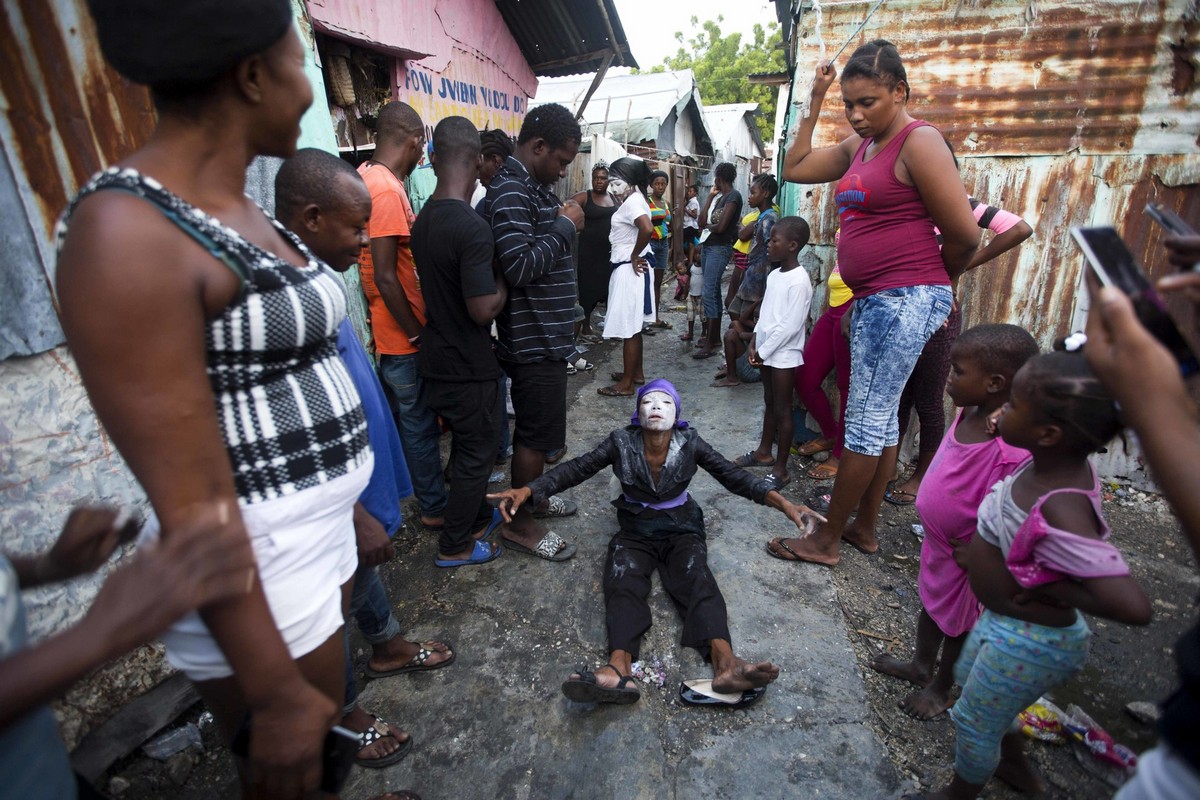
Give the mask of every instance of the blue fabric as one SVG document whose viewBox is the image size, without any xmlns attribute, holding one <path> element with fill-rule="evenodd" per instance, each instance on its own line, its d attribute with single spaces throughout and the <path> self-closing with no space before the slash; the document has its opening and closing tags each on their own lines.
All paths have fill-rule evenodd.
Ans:
<svg viewBox="0 0 1200 800">
<path fill-rule="evenodd" d="M 703 274 L 703 300 L 704 318 L 717 321 L 723 314 L 723 304 L 720 292 L 722 276 L 732 257 L 733 249 L 732 244 L 726 245 L 704 244 L 701 251 L 701 263 Z"/>
<path fill-rule="evenodd" d="M 360 564 L 355 576 L 350 605 L 350 612 L 364 638 L 371 644 L 380 644 L 391 640 L 401 633 L 400 625 L 391 610 L 389 598 L 375 567 L 367 567 Z M 344 712 L 348 713 L 356 706 L 358 693 L 353 662 L 350 651 L 350 641 L 349 624 L 343 626 L 345 660 L 345 689 Z"/>
<path fill-rule="evenodd" d="M 338 332 L 338 350 L 361 397 L 370 443 L 375 455 L 374 468 L 369 483 L 359 499 L 365 509 L 382 524 L 389 536 L 393 536 L 401 524 L 400 499 L 412 495 L 413 488 L 399 436 L 383 390 L 371 360 L 358 339 L 348 318 L 341 323 Z"/>
<path fill-rule="evenodd" d="M 985 610 L 968 637 L 955 668 L 955 679 L 964 688 L 950 712 L 957 729 L 955 771 L 966 782 L 978 785 L 986 783 L 999 764 L 1001 741 L 1020 712 L 1049 690 L 1063 682 L 1082 667 L 1087 657 L 1090 632 L 1081 615 L 1072 626 L 1057 628 L 1035 624 Z"/>
<path fill-rule="evenodd" d="M 4 800 L 26 800 L 30 798 L 49 798 L 73 800 L 77 797 L 77 789 L 64 744 L 59 736 L 55 717 L 48 706 L 41 706 L 0 732 L 0 797 Z M 0 658 L 7 658 L 28 646 L 25 614 L 15 571 L 7 559 L 0 555 Z"/>
<path fill-rule="evenodd" d="M 393 414 L 403 447 L 405 460 L 421 514 L 433 518 L 441 516 L 449 499 L 443 478 L 439 447 L 440 429 L 436 415 L 426 404 L 423 382 L 418 374 L 415 354 L 402 355 L 383 355 L 380 360 L 380 377 L 387 387 L 393 401 Z"/>
<path fill-rule="evenodd" d="M 885 448 L 899 444 L 898 406 L 902 392 L 926 343 L 947 318 L 953 302 L 950 286 L 922 285 L 888 289 L 863 297 L 854 297 L 851 330 L 851 377 L 845 416 L 844 447 L 863 455 L 880 456 Z"/>
</svg>

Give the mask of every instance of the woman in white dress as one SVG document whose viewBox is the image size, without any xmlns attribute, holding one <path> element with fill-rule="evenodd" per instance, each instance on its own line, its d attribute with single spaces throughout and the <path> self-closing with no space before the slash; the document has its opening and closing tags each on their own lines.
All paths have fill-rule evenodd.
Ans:
<svg viewBox="0 0 1200 800">
<path fill-rule="evenodd" d="M 655 320 L 655 300 L 651 270 L 653 266 L 649 246 L 652 230 L 647 192 L 650 171 L 645 162 L 638 158 L 626 157 L 615 161 L 609 168 L 609 192 L 621 205 L 612 217 L 609 237 L 611 272 L 603 337 L 623 339 L 623 371 L 611 374 L 615 384 L 597 389 L 600 395 L 614 397 L 633 396 L 636 385 L 644 384 L 642 332 L 643 326 Z"/>
</svg>

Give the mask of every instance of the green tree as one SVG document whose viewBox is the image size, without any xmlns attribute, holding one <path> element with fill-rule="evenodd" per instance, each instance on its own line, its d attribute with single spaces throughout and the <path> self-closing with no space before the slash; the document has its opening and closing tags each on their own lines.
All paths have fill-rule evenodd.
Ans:
<svg viewBox="0 0 1200 800">
<path fill-rule="evenodd" d="M 674 55 L 663 59 L 663 63 L 652 68 L 650 72 L 691 69 L 695 75 L 703 102 L 708 105 L 736 103 L 759 103 L 758 127 L 765 143 L 772 140 L 777 96 L 777 87 L 749 83 L 747 76 L 754 73 L 787 71 L 780 27 L 773 21 L 765 28 L 758 23 L 753 26 L 752 41 L 743 44 L 741 32 L 723 35 L 720 28 L 723 17 L 701 23 L 694 15 L 690 20 L 691 36 L 685 39 L 685 32 L 676 32 L 674 36 L 680 47 Z"/>
</svg>

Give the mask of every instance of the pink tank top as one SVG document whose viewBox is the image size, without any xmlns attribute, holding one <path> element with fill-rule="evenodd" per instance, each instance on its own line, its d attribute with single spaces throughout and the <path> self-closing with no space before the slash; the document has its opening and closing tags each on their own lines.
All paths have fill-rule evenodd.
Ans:
<svg viewBox="0 0 1200 800">
<path fill-rule="evenodd" d="M 895 177 L 895 162 L 910 132 L 929 123 L 915 119 L 867 162 L 862 161 L 871 140 L 863 140 L 850 167 L 838 183 L 835 197 L 840 218 L 841 232 L 837 254 L 841 276 L 857 298 L 893 288 L 923 285 L 949 285 L 932 221 L 916 188 L 902 183 Z"/>
</svg>

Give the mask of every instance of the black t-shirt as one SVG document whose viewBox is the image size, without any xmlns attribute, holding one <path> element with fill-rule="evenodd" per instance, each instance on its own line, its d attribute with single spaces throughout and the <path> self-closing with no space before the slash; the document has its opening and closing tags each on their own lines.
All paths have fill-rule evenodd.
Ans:
<svg viewBox="0 0 1200 800">
<path fill-rule="evenodd" d="M 493 271 L 494 246 L 490 227 L 467 203 L 460 200 L 433 200 L 425 204 L 412 228 L 411 245 L 426 309 L 426 324 L 422 332 L 417 364 L 419 373 L 426 378 L 456 382 L 496 380 L 501 373 L 492 348 L 489 326 L 479 325 L 469 315 L 466 299 L 495 293 L 495 279 Z"/>
<path fill-rule="evenodd" d="M 710 217 L 715 221 L 719 221 L 727 205 L 733 205 L 733 215 L 732 220 L 724 232 L 713 231 L 706 240 L 705 244 L 718 245 L 731 245 L 737 241 L 742 213 L 743 199 L 739 192 L 735 190 L 731 190 L 721 198 L 720 203 L 716 210 L 709 209 Z"/>
</svg>

